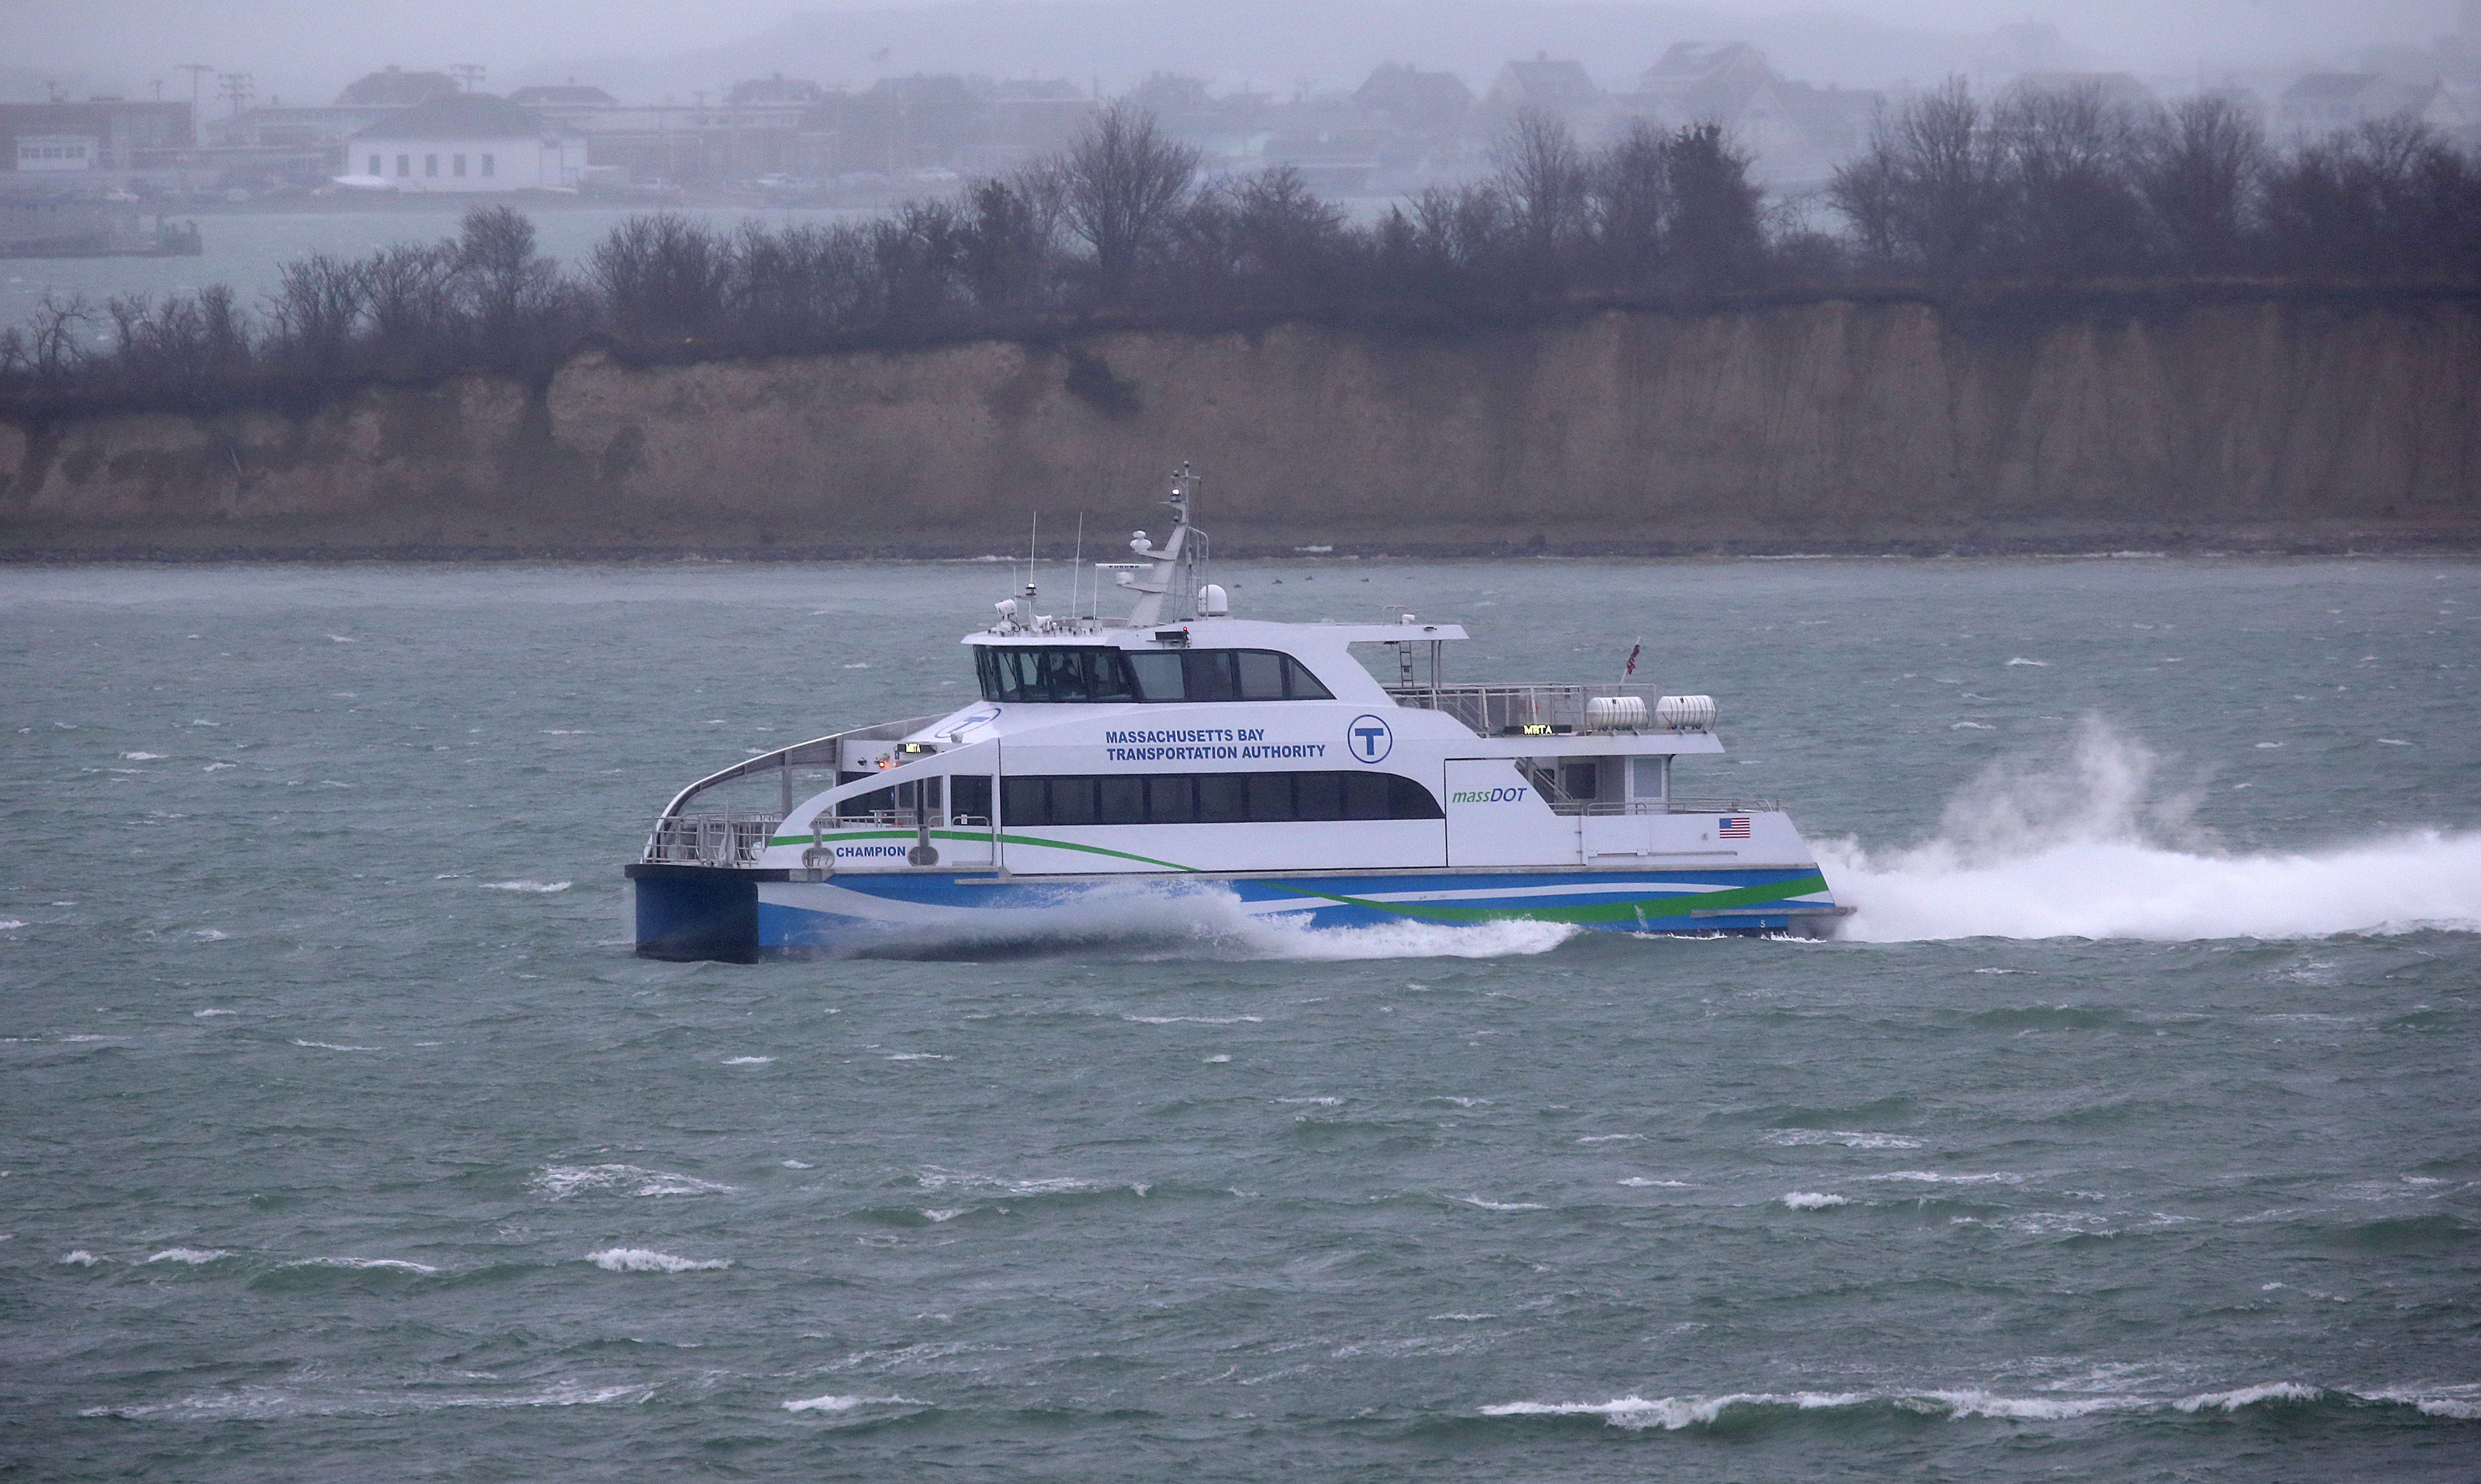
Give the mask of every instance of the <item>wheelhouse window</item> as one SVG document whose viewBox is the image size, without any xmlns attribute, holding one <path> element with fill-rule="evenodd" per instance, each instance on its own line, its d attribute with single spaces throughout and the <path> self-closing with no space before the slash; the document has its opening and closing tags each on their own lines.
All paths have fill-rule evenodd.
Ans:
<svg viewBox="0 0 2481 1484">
<path fill-rule="evenodd" d="M 1002 780 L 1003 825 L 1010 829 L 1073 825 L 1434 820 L 1444 818 L 1436 796 L 1419 782 L 1401 775 L 1362 771 L 1271 771 L 1191 774 L 1016 776 Z"/>
<path fill-rule="evenodd" d="M 977 667 L 984 700 L 1056 703 L 1333 700 L 1332 692 L 1306 667 L 1286 653 L 1265 650 L 1123 651 L 1113 646 L 977 646 Z"/>
</svg>

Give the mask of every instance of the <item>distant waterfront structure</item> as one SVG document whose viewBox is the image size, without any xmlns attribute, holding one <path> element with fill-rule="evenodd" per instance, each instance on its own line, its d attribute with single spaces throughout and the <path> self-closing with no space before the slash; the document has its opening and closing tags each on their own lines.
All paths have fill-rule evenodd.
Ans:
<svg viewBox="0 0 2481 1484">
<path fill-rule="evenodd" d="M 408 108 L 464 92 L 455 78 L 436 70 L 408 71 L 392 65 L 362 77 L 341 91 L 335 101 L 339 108 Z"/>
<path fill-rule="evenodd" d="M 1574 117 L 1592 108 L 1603 95 L 1579 61 L 1554 59 L 1545 50 L 1529 61 L 1512 61 L 1504 65 L 1482 100 L 1482 107 L 1503 115 L 1528 106 L 1563 117 Z"/>
<path fill-rule="evenodd" d="M 2440 83 L 2414 84 L 2395 80 L 2375 72 L 2318 72 L 2306 75 L 2282 91 L 2276 107 L 2276 132 L 2290 139 L 2316 136 L 2376 118 L 2408 116 L 2452 134 L 2470 121 Z"/>
<path fill-rule="evenodd" d="M 1410 65 L 1380 64 L 1351 95 L 1353 106 L 1375 119 L 1403 128 L 1434 133 L 1450 131 L 1464 124 L 1474 105 L 1474 95 L 1464 82 L 1451 72 L 1420 70 Z"/>
<path fill-rule="evenodd" d="M 574 191 L 583 184 L 588 161 L 586 137 L 534 111 L 489 94 L 460 92 L 409 108 L 355 133 L 346 145 L 348 174 L 356 184 L 375 180 L 402 193 L 493 194 L 543 189 Z"/>
<path fill-rule="evenodd" d="M 1781 77 L 1763 51 L 1745 42 L 1674 44 L 1638 78 L 1633 91 L 1610 99 L 1614 121 L 1643 117 L 1668 129 L 1713 122 L 1728 128 L 1737 143 L 1755 157 L 1758 176 L 1779 184 L 1819 182 L 1862 144 L 1884 96 L 1872 91 L 1824 88 Z"/>
<path fill-rule="evenodd" d="M 195 143 L 191 105 L 185 101 L 138 101 L 99 96 L 84 102 L 0 104 L 0 169 L 55 175 L 77 171 L 130 172 L 162 168 Z"/>
<path fill-rule="evenodd" d="M 543 111 L 554 109 L 598 109 L 618 107 L 617 100 L 601 88 L 577 85 L 573 78 L 564 85 L 539 85 L 517 88 L 508 95 L 509 101 L 522 107 Z"/>
</svg>

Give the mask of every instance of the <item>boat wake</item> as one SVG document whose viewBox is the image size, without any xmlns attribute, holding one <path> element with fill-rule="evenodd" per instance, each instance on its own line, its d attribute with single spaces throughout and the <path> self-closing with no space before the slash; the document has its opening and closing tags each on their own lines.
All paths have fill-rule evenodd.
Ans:
<svg viewBox="0 0 2481 1484">
<path fill-rule="evenodd" d="M 2155 755 L 2097 721 L 2086 722 L 2063 767 L 2041 769 L 1997 765 L 1950 802 L 1935 837 L 1910 848 L 1874 853 L 1850 841 L 1820 841 L 1816 851 L 1839 902 L 1856 909 L 1839 935 L 1847 940 L 1888 942 L 1963 938 L 2288 939 L 2430 929 L 2481 930 L 2481 833 L 2416 830 L 2306 850 L 2230 853 L 2216 849 L 2191 822 L 2195 795 L 2156 794 Z"/>
<path fill-rule="evenodd" d="M 914 928 L 901 939 L 860 950 L 860 956 L 921 959 L 1038 957 L 1070 954 L 1133 961 L 1234 960 L 1347 961 L 1441 957 L 1486 958 L 1545 953 L 1582 930 L 1563 924 L 1509 920 L 1452 925 L 1407 921 L 1350 927 L 1313 927 L 1296 916 L 1252 913 L 1228 889 L 1203 887 L 1171 895 L 1134 884 L 1125 891 L 1105 892 L 1041 915 L 1041 925 L 1011 924 L 1006 914 L 994 913 L 988 921 Z"/>
</svg>

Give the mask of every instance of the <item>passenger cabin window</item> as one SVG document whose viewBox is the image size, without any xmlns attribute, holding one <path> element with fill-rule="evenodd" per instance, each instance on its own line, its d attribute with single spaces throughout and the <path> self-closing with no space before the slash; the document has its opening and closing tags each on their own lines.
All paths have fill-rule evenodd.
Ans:
<svg viewBox="0 0 2481 1484">
<path fill-rule="evenodd" d="M 1262 650 L 1124 651 L 1106 646 L 977 646 L 976 661 L 984 700 L 1050 703 L 1330 700 L 1333 694 L 1305 665 L 1282 652 Z"/>
<path fill-rule="evenodd" d="M 1273 771 L 1243 773 L 1016 776 L 1002 780 L 1003 825 L 1009 829 L 1077 825 L 1431 820 L 1444 818 L 1434 794 L 1410 777 L 1377 772 Z"/>
</svg>

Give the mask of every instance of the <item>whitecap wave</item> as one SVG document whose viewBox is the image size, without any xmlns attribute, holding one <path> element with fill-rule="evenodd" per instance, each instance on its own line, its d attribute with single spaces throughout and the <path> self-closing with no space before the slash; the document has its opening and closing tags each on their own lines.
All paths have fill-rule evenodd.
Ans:
<svg viewBox="0 0 2481 1484">
<path fill-rule="evenodd" d="M 174 1247 L 162 1250 L 144 1260 L 146 1263 L 172 1263 L 188 1265 L 198 1265 L 213 1263 L 232 1256 L 231 1250 L 183 1247 Z"/>
<path fill-rule="evenodd" d="M 1864 1177 L 1870 1180 L 1960 1185 L 2018 1185 L 2024 1183 L 2025 1177 L 2012 1172 L 1997 1172 L 1973 1174 L 1956 1174 L 1916 1170 L 1891 1172 Z"/>
<path fill-rule="evenodd" d="M 573 883 L 565 880 L 548 882 L 526 879 L 484 883 L 485 889 L 533 894 L 552 894 L 568 890 Z"/>
<path fill-rule="evenodd" d="M 1803 1409 L 1844 1407 L 1871 1400 L 1867 1393 L 1735 1393 L 1711 1397 L 1665 1397 L 1650 1399 L 1632 1395 L 1600 1403 L 1554 1403 L 1524 1401 L 1483 1406 L 1479 1414 L 1485 1417 L 1599 1417 L 1614 1427 L 1678 1429 L 1714 1422 L 1726 1410 L 1737 1406 L 1783 1406 Z"/>
<path fill-rule="evenodd" d="M 25 921 L 11 919 L 0 919 L 0 931 L 12 931 L 23 928 L 28 925 Z"/>
<path fill-rule="evenodd" d="M 842 1413 L 868 1406 L 925 1406 L 929 1404 L 899 1395 L 871 1396 L 826 1394 L 811 1398 L 789 1399 L 781 1403 L 783 1410 L 795 1413 Z"/>
<path fill-rule="evenodd" d="M 131 751 L 120 754 L 121 759 L 125 761 L 148 761 L 163 760 L 168 755 L 146 751 Z"/>
<path fill-rule="evenodd" d="M 1486 1211 L 1504 1212 L 1536 1211 L 1548 1209 L 1544 1204 L 1528 1202 L 1495 1202 L 1476 1196 L 1467 1195 L 1452 1198 L 1462 1203 Z"/>
<path fill-rule="evenodd" d="M 921 1189 L 980 1192 L 1019 1198 L 1087 1194 L 1125 1189 L 1143 1196 L 1152 1186 L 1143 1182 L 1110 1183 L 1073 1177 L 1012 1179 L 929 1167 L 916 1173 L 914 1180 Z"/>
<path fill-rule="evenodd" d="M 653 1272 L 675 1273 L 722 1270 L 732 1265 L 730 1260 L 693 1260 L 644 1248 L 610 1248 L 588 1254 L 587 1260 L 607 1271 L 619 1272 Z"/>
<path fill-rule="evenodd" d="M 2346 1390 L 2280 1382 L 2186 1396 L 2116 1393 L 2063 1392 L 2016 1396 L 1984 1388 L 1883 1392 L 1736 1393 L 1707 1396 L 1623 1397 L 1602 1402 L 1519 1401 L 1482 1406 L 1477 1412 L 1485 1418 L 1598 1418 L 1613 1427 L 1673 1430 L 1712 1425 L 1731 1412 L 1806 1411 L 1876 1407 L 1958 1420 L 2051 1421 L 2109 1414 L 2231 1412 L 2254 1406 L 2295 1406 L 2325 1402 L 2410 1406 L 2429 1416 L 2464 1420 L 2481 1418 L 2481 1387 L 2452 1386 Z"/>
<path fill-rule="evenodd" d="M 655 1392 L 653 1386 L 592 1386 L 561 1381 L 536 1391 L 517 1393 L 379 1392 L 289 1393 L 271 1388 L 244 1387 L 230 1393 L 194 1396 L 167 1402 L 95 1407 L 80 1410 L 79 1417 L 144 1420 L 162 1418 L 180 1419 L 278 1420 L 295 1418 L 385 1416 L 461 1408 L 505 1409 L 645 1402 Z"/>
<path fill-rule="evenodd" d="M 1219 1017 L 1206 1016 L 1148 1016 L 1122 1014 L 1121 1019 L 1129 1022 L 1153 1025 L 1191 1024 L 1215 1025 L 1252 1024 L 1263 1023 L 1263 1017 L 1250 1015 Z"/>
<path fill-rule="evenodd" d="M 2159 761 L 2147 749 L 2090 720 L 2079 729 L 2066 760 L 2048 766 L 1996 765 L 1949 803 L 1936 836 L 1907 849 L 1871 851 L 1851 841 L 1820 841 L 1816 853 L 1840 903 L 1854 908 L 1839 934 L 1847 940 L 1887 942 L 1966 938 L 2287 939 L 2426 929 L 2481 930 L 2481 833 L 2423 829 L 2298 850 L 2224 851 L 2190 822 L 2197 795 L 2156 789 Z"/>
<path fill-rule="evenodd" d="M 728 1066 L 748 1066 L 771 1064 L 775 1058 L 770 1055 L 744 1055 L 724 1058 L 722 1064 Z"/>
<path fill-rule="evenodd" d="M 601 1191 L 616 1191 L 639 1197 L 675 1196 L 731 1192 L 737 1187 L 678 1173 L 648 1169 L 622 1163 L 610 1163 L 577 1167 L 546 1166 L 530 1180 L 532 1189 L 552 1199 L 563 1199 L 583 1193 Z"/>
<path fill-rule="evenodd" d="M 1796 1211 L 1815 1211 L 1844 1206 L 1849 1204 L 1845 1197 L 1829 1193 L 1791 1191 L 1781 1197 L 1782 1202 L 1787 1208 Z"/>
<path fill-rule="evenodd" d="M 292 1045 L 307 1049 L 321 1049 L 338 1052 L 356 1053 L 369 1053 L 379 1052 L 384 1049 L 376 1047 L 324 1042 L 298 1038 L 293 1040 Z"/>
<path fill-rule="evenodd" d="M 2193 1414 L 2206 1411 L 2234 1412 L 2244 1407 L 2268 1402 L 2306 1402 L 2317 1400 L 2323 1393 L 2322 1389 L 2287 1382 L 2278 1382 L 2220 1392 L 2196 1394 L 2178 1399 L 2172 1405 L 2181 1412 Z"/>
<path fill-rule="evenodd" d="M 1772 1145 L 1788 1147 L 1836 1145 L 1851 1148 L 1877 1150 L 1920 1148 L 1921 1141 L 1896 1134 L 1863 1131 L 1839 1131 L 1801 1129 L 1772 1129 L 1763 1132 L 1763 1141 Z"/>
<path fill-rule="evenodd" d="M 361 1270 L 400 1271 L 420 1275 L 433 1275 L 441 1270 L 435 1266 L 405 1260 L 336 1257 L 325 1257 L 305 1260 L 286 1265 L 300 1267 L 318 1267 Z"/>
<path fill-rule="evenodd" d="M 63 1255 L 57 1261 L 60 1264 L 82 1266 L 91 1266 L 103 1261 L 91 1252 L 84 1249 L 76 1249 Z"/>
</svg>

